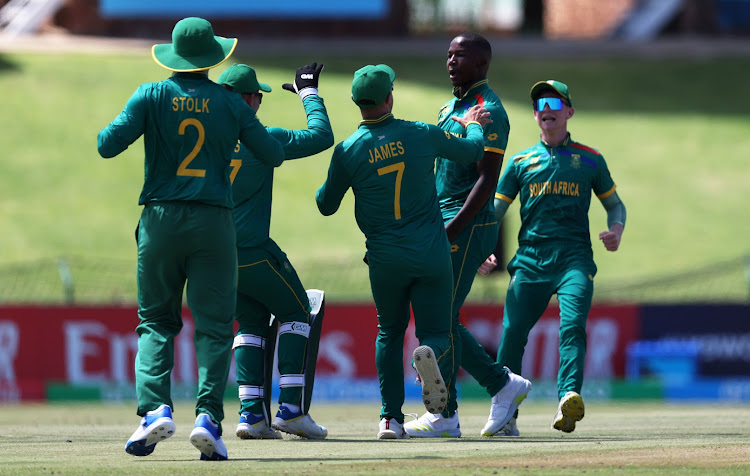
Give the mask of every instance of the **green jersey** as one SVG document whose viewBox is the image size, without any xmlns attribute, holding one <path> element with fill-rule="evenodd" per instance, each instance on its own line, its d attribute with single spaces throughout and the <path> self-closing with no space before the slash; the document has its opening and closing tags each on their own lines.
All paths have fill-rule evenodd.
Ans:
<svg viewBox="0 0 750 476">
<path fill-rule="evenodd" d="M 489 111 L 493 122 L 484 126 L 484 150 L 497 153 L 504 154 L 507 146 L 510 128 L 508 117 L 499 97 L 488 85 L 488 80 L 484 79 L 471 86 L 463 97 L 456 97 L 445 104 L 439 112 L 438 125 L 444 130 L 457 137 L 465 137 L 465 130 L 460 124 L 450 119 L 453 116 L 463 117 L 468 109 L 479 104 Z M 472 163 L 459 163 L 448 160 L 442 156 L 438 156 L 436 162 L 436 184 L 440 207 L 445 221 L 452 219 L 462 207 L 478 179 L 479 175 L 476 165 Z M 480 213 L 494 211 L 493 201 L 490 197 Z M 453 95 L 458 93 L 456 88 Z"/>
<path fill-rule="evenodd" d="M 568 136 L 560 146 L 552 147 L 543 141 L 513 156 L 507 165 L 497 187 L 495 198 L 511 203 L 520 192 L 520 204 L 521 226 L 518 237 L 519 246 L 534 246 L 550 243 L 576 243 L 591 246 L 588 213 L 592 192 L 602 199 L 612 194 L 616 188 L 603 156 L 596 150 L 574 141 Z"/>
<path fill-rule="evenodd" d="M 234 214 L 237 236 L 237 247 L 242 248 L 260 246 L 269 239 L 271 213 L 274 167 L 282 164 L 268 165 L 261 161 L 246 147 L 238 141 L 231 158 L 234 207 Z M 308 130 L 290 130 L 272 127 L 267 128 L 268 132 L 283 145 L 286 160 L 310 156 L 318 153 L 333 145 L 333 134 L 323 99 L 315 94 L 304 98 L 303 103 L 307 116 Z"/>
<path fill-rule="evenodd" d="M 433 125 L 396 119 L 389 113 L 377 119 L 361 121 L 357 131 L 335 147 L 326 180 L 317 192 L 316 199 L 319 210 L 325 215 L 331 215 L 337 210 L 347 190 L 351 187 L 355 197 L 355 216 L 358 226 L 365 236 L 369 260 L 381 262 L 421 262 L 430 249 L 439 244 L 448 246 L 435 190 L 434 165 L 436 155 L 472 164 L 482 158 L 482 128 L 476 123 L 469 124 L 466 138 L 458 138 Z"/>
<path fill-rule="evenodd" d="M 268 165 L 280 164 L 283 159 L 283 148 L 265 129 L 255 116 L 255 111 L 244 102 L 239 94 L 231 92 L 210 80 L 204 73 L 177 73 L 168 79 L 155 83 L 142 84 L 133 94 L 122 111 L 98 136 L 98 147 L 101 157 L 110 158 L 122 152 L 140 136 L 144 135 L 145 161 L 144 183 L 139 200 L 140 205 L 153 201 L 191 201 L 229 208 L 233 206 L 230 179 L 230 156 L 238 138 Z"/>
</svg>

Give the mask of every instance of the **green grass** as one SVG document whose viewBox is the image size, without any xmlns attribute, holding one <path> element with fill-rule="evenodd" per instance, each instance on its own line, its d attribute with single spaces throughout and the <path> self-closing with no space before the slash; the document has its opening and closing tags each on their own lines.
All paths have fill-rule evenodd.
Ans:
<svg viewBox="0 0 750 476">
<path fill-rule="evenodd" d="M 288 474 L 469 475 L 492 474 L 523 475 L 583 474 L 684 475 L 715 474 L 738 475 L 750 472 L 750 442 L 746 424 L 750 411 L 746 405 L 669 405 L 658 403 L 587 403 L 586 414 L 574 433 L 564 434 L 548 429 L 555 403 L 526 403 L 521 407 L 520 438 L 484 438 L 477 436 L 487 417 L 488 405 L 472 403 L 460 407 L 463 436 L 459 439 L 421 439 L 382 441 L 376 440 L 379 404 L 315 404 L 312 413 L 317 422 L 329 428 L 329 437 L 322 441 L 310 441 L 286 434 L 283 440 L 240 440 L 233 435 L 236 416 L 227 403 L 224 438 L 231 460 L 224 462 L 199 462 L 199 452 L 187 441 L 195 417 L 190 403 L 177 403 L 175 412 L 176 436 L 157 445 L 154 454 L 140 458 L 125 454 L 123 445 L 138 423 L 134 404 L 68 404 L 0 406 L 0 475 L 136 474 L 233 475 L 248 472 L 255 474 Z M 405 411 L 424 411 L 417 402 L 406 405 Z"/>
<path fill-rule="evenodd" d="M 605 212 L 595 199 L 591 207 L 592 236 L 598 269 L 597 294 L 613 300 L 682 301 L 747 301 L 749 291 L 741 257 L 749 255 L 746 187 L 750 96 L 741 92 L 735 82 L 750 73 L 750 58 L 639 61 L 630 59 L 524 60 L 496 55 L 490 71 L 491 85 L 502 97 L 511 121 L 509 155 L 536 142 L 539 133 L 529 108 L 528 89 L 535 81 L 552 77 L 569 83 L 577 111 L 569 125 L 574 139 L 601 150 L 607 161 L 629 215 L 620 251 L 607 253 L 595 238 L 606 226 Z M 7 93 L 3 102 L 3 172 L 0 176 L 0 227 L 3 231 L 0 269 L 15 269 L 25 263 L 49 263 L 40 274 L 50 275 L 48 284 L 22 283 L 4 271 L 0 280 L 4 300 L 57 300 L 62 292 L 54 260 L 64 256 L 71 265 L 79 301 L 133 300 L 135 293 L 135 247 L 133 234 L 140 212 L 137 202 L 143 178 L 142 141 L 113 160 L 101 160 L 96 151 L 96 135 L 122 108 L 139 83 L 163 79 L 166 75 L 144 50 L 143 55 L 0 54 L 0 88 Z M 333 218 L 319 215 L 313 195 L 325 178 L 331 151 L 284 165 L 276 173 L 272 235 L 287 253 L 306 286 L 324 288 L 332 300 L 370 299 L 366 270 L 361 262 L 365 241 L 353 219 L 351 193 Z M 354 131 L 360 118 L 349 97 L 351 73 L 362 64 L 387 62 L 397 70 L 395 116 L 434 123 L 439 108 L 451 95 L 442 57 L 370 55 L 345 57 L 323 52 L 315 59 L 326 64 L 319 91 L 326 100 L 337 143 Z M 235 61 L 250 62 L 275 90 L 266 97 L 258 115 L 264 124 L 293 128 L 305 127 L 299 99 L 279 87 L 293 77 L 294 69 L 312 58 L 264 56 L 262 51 Z M 506 276 L 500 272 L 498 277 L 478 279 L 469 299 L 503 301 Z M 513 204 L 506 219 L 506 259 L 513 255 L 518 224 L 518 206 Z M 703 269 L 719 262 L 728 266 L 705 278 Z"/>
</svg>

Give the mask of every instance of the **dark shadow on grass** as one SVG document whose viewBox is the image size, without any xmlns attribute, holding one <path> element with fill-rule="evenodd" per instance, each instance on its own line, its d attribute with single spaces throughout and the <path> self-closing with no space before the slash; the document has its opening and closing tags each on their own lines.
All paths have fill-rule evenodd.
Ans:
<svg viewBox="0 0 750 476">
<path fill-rule="evenodd" d="M 0 74 L 11 72 L 19 71 L 20 69 L 19 65 L 15 62 L 8 59 L 6 55 L 0 53 Z"/>
</svg>

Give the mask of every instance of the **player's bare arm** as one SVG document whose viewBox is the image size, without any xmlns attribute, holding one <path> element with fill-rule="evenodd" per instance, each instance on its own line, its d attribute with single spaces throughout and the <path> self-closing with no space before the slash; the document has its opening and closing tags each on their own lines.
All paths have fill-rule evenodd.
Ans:
<svg viewBox="0 0 750 476">
<path fill-rule="evenodd" d="M 504 154 L 486 151 L 483 157 L 477 164 L 479 174 L 479 178 L 469 194 L 463 206 L 456 215 L 446 226 L 446 231 L 450 242 L 452 243 L 461 231 L 481 210 L 485 204 L 494 194 L 503 160 Z"/>
<path fill-rule="evenodd" d="M 496 256 L 492 253 L 479 268 L 477 272 L 483 275 L 488 275 L 496 268 L 498 264 Z"/>
<path fill-rule="evenodd" d="M 465 129 L 469 122 L 478 122 L 483 127 L 488 124 L 493 122 L 489 111 L 480 105 L 475 105 L 469 109 L 463 117 L 456 116 L 452 116 L 451 119 L 461 124 Z"/>
</svg>

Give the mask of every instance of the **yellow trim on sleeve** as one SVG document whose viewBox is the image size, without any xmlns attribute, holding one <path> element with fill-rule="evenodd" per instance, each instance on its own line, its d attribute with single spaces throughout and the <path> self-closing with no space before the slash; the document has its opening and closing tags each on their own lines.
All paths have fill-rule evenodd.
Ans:
<svg viewBox="0 0 750 476">
<path fill-rule="evenodd" d="M 513 202 L 513 199 L 504 195 L 500 193 L 495 193 L 495 198 L 498 199 L 502 200 L 510 204 Z"/>
<path fill-rule="evenodd" d="M 481 127 L 483 126 L 477 121 L 469 121 L 466 125 L 467 130 L 468 128 L 468 126 L 472 124 L 476 124 L 480 126 Z"/>
<path fill-rule="evenodd" d="M 602 199 L 612 195 L 615 191 L 616 189 L 616 185 L 612 185 L 614 186 L 608 191 L 602 194 L 597 195 L 597 198 Z"/>
<path fill-rule="evenodd" d="M 503 155 L 505 154 L 505 150 L 503 149 L 498 148 L 494 147 L 485 147 L 484 150 L 486 152 L 491 152 Z"/>
</svg>

